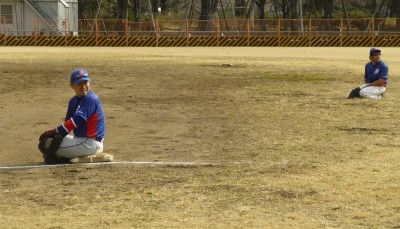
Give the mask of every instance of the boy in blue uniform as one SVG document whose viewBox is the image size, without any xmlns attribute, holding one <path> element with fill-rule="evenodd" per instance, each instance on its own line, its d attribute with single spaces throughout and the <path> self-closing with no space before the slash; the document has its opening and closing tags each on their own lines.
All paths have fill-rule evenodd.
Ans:
<svg viewBox="0 0 400 229">
<path fill-rule="evenodd" d="M 61 125 L 54 129 L 43 132 L 39 139 L 39 148 L 43 154 L 46 163 L 49 164 L 72 162 L 83 162 L 108 161 L 112 161 L 112 155 L 99 154 L 103 151 L 103 142 L 105 135 L 105 119 L 103 109 L 100 101 L 97 95 L 90 90 L 90 86 L 91 78 L 87 71 L 82 69 L 76 69 L 70 76 L 70 86 L 74 91 L 76 95 L 70 99 L 65 120 Z M 94 157 L 90 155 L 97 155 L 97 160 L 93 160 Z M 73 130 L 74 136 L 68 135 Z"/>
<path fill-rule="evenodd" d="M 359 97 L 375 99 L 380 99 L 385 91 L 387 86 L 388 80 L 388 67 L 381 59 L 381 50 L 377 48 L 372 48 L 370 51 L 370 57 L 369 55 L 370 62 L 366 64 L 365 68 L 365 72 L 364 76 L 365 84 L 355 89 L 353 89 L 349 96 L 349 98 Z"/>
</svg>

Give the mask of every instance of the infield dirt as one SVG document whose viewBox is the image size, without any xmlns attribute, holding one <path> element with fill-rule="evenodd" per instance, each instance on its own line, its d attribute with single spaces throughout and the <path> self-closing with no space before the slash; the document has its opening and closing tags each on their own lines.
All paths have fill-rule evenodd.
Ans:
<svg viewBox="0 0 400 229">
<path fill-rule="evenodd" d="M 62 123 L 73 90 L 69 87 L 68 76 L 75 68 L 85 68 L 92 76 L 92 89 L 101 99 L 106 115 L 107 135 L 105 141 L 105 152 L 112 153 L 116 161 L 214 163 L 210 165 L 160 165 L 156 164 L 74 165 L 63 167 L 0 171 L 0 228 L 333 228 L 400 228 L 399 100 L 400 50 L 396 48 L 382 48 L 382 58 L 389 66 L 389 87 L 382 100 L 346 99 L 351 89 L 363 83 L 364 66 L 368 59 L 369 48 L 118 48 L 0 47 L 0 166 L 38 164 L 43 161 L 37 147 L 39 134 Z"/>
</svg>

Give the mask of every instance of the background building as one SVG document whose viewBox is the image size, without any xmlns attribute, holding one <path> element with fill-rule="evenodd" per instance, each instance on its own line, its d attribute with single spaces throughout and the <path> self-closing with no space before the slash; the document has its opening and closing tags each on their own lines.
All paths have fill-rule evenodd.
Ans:
<svg viewBox="0 0 400 229">
<path fill-rule="evenodd" d="M 4 33 L 4 29 L 8 35 L 15 35 L 19 36 L 26 35 L 52 35 L 77 35 L 78 29 L 78 0 L 0 0 L 0 10 L 1 24 L 0 33 Z"/>
</svg>

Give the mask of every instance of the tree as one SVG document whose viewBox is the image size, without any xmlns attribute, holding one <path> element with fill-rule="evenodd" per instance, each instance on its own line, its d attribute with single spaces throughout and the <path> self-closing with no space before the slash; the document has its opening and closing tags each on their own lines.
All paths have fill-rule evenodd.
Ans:
<svg viewBox="0 0 400 229">
<path fill-rule="evenodd" d="M 88 0 L 86 1 L 78 1 L 78 18 L 81 19 L 91 19 L 95 18 L 96 10 L 98 7 L 98 0 Z"/>
<path fill-rule="evenodd" d="M 296 19 L 300 18 L 298 16 L 299 8 L 299 4 L 298 0 L 290 0 L 290 4 L 289 8 L 290 14 L 290 19 Z M 291 30 L 294 31 L 298 31 L 298 29 L 299 25 L 297 21 L 293 20 L 291 22 Z"/>
<path fill-rule="evenodd" d="M 235 15 L 240 16 L 242 16 L 246 14 L 246 0 L 235 0 Z"/>
<path fill-rule="evenodd" d="M 127 20 L 128 15 L 128 11 L 130 4 L 129 5 L 129 0 L 118 0 L 118 13 L 119 19 L 125 20 L 126 18 Z"/>
<path fill-rule="evenodd" d="M 139 11 L 140 7 L 140 0 L 132 0 L 133 7 L 132 8 L 132 12 L 134 16 L 134 20 L 135 22 L 139 22 L 140 20 L 140 15 Z"/>
<path fill-rule="evenodd" d="M 200 30 L 202 31 L 206 31 L 207 29 L 207 21 L 205 21 L 209 19 L 209 8 L 210 8 L 209 4 L 209 0 L 201 0 L 201 6 L 199 19 L 200 21 Z"/>
<path fill-rule="evenodd" d="M 161 13 L 164 14 L 166 14 L 168 11 L 168 4 L 167 0 L 160 0 Z"/>
<path fill-rule="evenodd" d="M 400 30 L 400 2 L 397 0 L 391 0 L 389 4 L 390 9 L 391 9 L 390 13 L 390 17 L 396 18 L 396 30 Z"/>
<path fill-rule="evenodd" d="M 265 19 L 265 8 L 266 0 L 260 0 L 255 3 L 257 4 L 259 11 L 259 19 Z"/>
<path fill-rule="evenodd" d="M 153 13 L 157 13 L 158 11 L 159 4 L 159 0 L 151 0 L 152 7 Z"/>
<path fill-rule="evenodd" d="M 118 21 L 119 23 L 119 30 L 121 31 L 125 31 L 125 20 L 127 20 L 128 16 L 128 10 L 130 7 L 129 0 L 118 0 L 118 13 L 119 19 L 123 19 Z"/>
<path fill-rule="evenodd" d="M 280 0 L 282 1 L 281 6 L 282 17 L 285 19 L 290 18 L 291 18 L 290 13 L 290 6 L 288 0 Z"/>
<path fill-rule="evenodd" d="M 333 5 L 333 0 L 322 0 L 321 3 L 323 7 L 324 11 L 324 19 L 332 19 Z"/>
<path fill-rule="evenodd" d="M 257 4 L 259 11 L 259 19 L 261 19 L 259 22 L 260 22 L 259 27 L 260 25 L 260 31 L 264 31 L 265 29 L 265 20 L 261 20 L 264 19 L 265 19 L 265 6 L 266 0 L 259 0 L 257 3 Z"/>
</svg>

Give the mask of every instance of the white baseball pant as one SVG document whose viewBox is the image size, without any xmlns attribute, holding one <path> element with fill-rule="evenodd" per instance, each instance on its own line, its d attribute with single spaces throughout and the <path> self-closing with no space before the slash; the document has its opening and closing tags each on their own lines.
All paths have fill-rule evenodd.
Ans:
<svg viewBox="0 0 400 229">
<path fill-rule="evenodd" d="M 363 87 L 366 85 L 359 86 L 362 88 L 360 92 L 360 96 L 366 98 L 375 99 L 379 99 L 383 96 L 380 96 L 385 92 L 386 88 L 387 87 L 381 86 L 375 86 Z"/>
<path fill-rule="evenodd" d="M 70 159 L 78 157 L 93 155 L 94 154 L 103 152 L 103 142 L 96 141 L 94 138 L 79 137 L 68 135 L 64 137 L 63 141 L 60 147 L 56 152 L 55 154 L 58 156 Z"/>
</svg>

